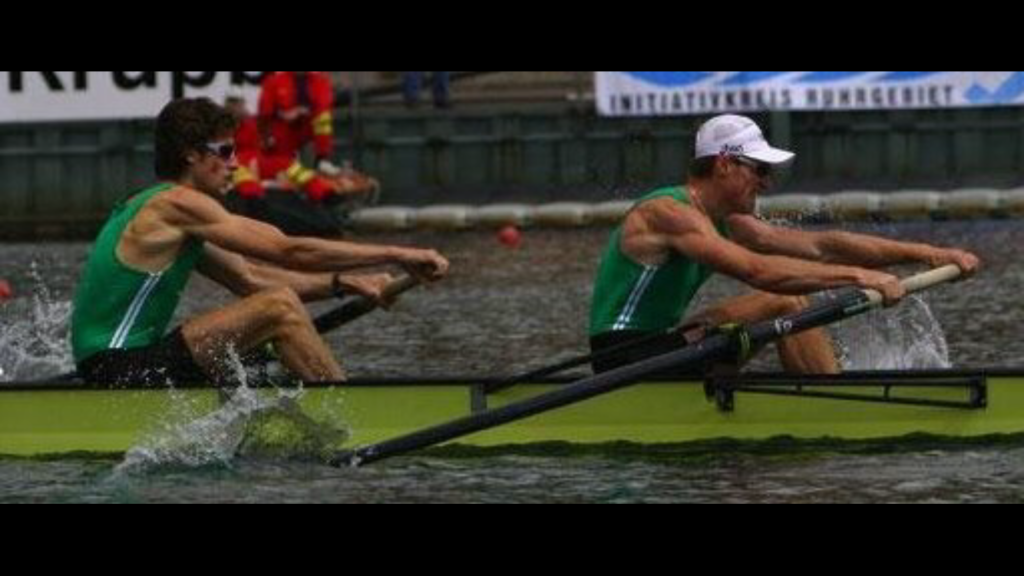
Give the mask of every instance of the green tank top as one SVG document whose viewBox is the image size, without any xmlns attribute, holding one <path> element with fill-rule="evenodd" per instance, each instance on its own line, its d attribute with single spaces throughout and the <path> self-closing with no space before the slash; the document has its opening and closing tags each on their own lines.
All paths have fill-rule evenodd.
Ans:
<svg viewBox="0 0 1024 576">
<path fill-rule="evenodd" d="M 626 331 L 654 332 L 668 330 L 680 324 L 686 311 L 699 289 L 713 274 L 713 269 L 675 253 L 661 266 L 645 266 L 636 262 L 622 252 L 621 245 L 623 230 L 621 225 L 614 232 L 602 260 L 596 281 L 591 310 L 590 335 L 597 336 L 611 332 Z M 655 199 L 670 197 L 685 205 L 690 205 L 689 192 L 684 186 L 660 189 L 640 199 L 634 207 Z M 729 236 L 724 224 L 716 223 L 716 229 L 725 237 Z"/>
<path fill-rule="evenodd" d="M 143 207 L 157 195 L 173 188 L 173 184 L 162 184 L 141 192 L 118 204 L 102 230 L 90 254 L 73 302 L 72 325 L 72 345 L 75 362 L 79 363 L 102 351 L 136 349 L 156 344 L 164 337 L 188 280 L 203 255 L 203 241 L 190 239 L 172 264 L 161 273 L 148 273 L 129 268 L 118 259 L 116 251 L 125 230 Z"/>
</svg>

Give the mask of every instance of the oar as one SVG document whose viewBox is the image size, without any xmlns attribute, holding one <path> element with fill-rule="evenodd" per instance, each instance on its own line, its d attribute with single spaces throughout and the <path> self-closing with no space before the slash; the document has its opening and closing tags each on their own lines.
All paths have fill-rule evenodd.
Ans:
<svg viewBox="0 0 1024 576">
<path fill-rule="evenodd" d="M 753 325 L 736 333 L 717 333 L 689 347 L 573 383 L 560 389 L 373 445 L 336 454 L 330 464 L 337 466 L 360 466 L 454 440 L 472 434 L 571 405 L 633 385 L 649 375 L 669 369 L 697 369 L 709 363 L 742 357 L 754 349 L 784 337 L 827 325 L 859 315 L 882 306 L 883 295 L 871 290 L 850 289 L 841 293 L 836 300 L 818 305 L 801 313 Z M 962 273 L 957 266 L 947 266 L 904 280 L 903 285 L 909 293 L 915 293 L 959 278 Z"/>
<path fill-rule="evenodd" d="M 673 328 L 637 338 L 609 348 L 587 355 L 578 356 L 553 365 L 537 369 L 527 373 L 483 385 L 486 394 L 493 394 L 524 383 L 534 382 L 538 380 L 564 372 L 573 368 L 590 364 L 597 360 L 612 357 L 618 354 L 647 346 L 663 340 L 679 332 L 685 332 L 686 328 Z"/>
<path fill-rule="evenodd" d="M 320 316 L 313 321 L 318 333 L 324 335 L 354 321 L 376 310 L 380 306 L 377 302 L 368 298 L 362 297 L 343 304 L 334 310 Z M 391 300 L 421 285 L 421 280 L 413 275 L 404 276 L 393 282 L 383 291 L 383 300 Z"/>
</svg>

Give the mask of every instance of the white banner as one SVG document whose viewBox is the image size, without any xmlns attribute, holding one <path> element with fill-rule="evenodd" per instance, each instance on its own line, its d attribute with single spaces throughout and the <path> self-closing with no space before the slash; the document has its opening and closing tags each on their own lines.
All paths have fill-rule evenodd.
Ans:
<svg viewBox="0 0 1024 576">
<path fill-rule="evenodd" d="M 596 72 L 596 90 L 599 113 L 608 116 L 657 116 L 786 110 L 858 110 L 913 109 L 1024 105 L 1024 72 L 688 72 L 655 72 Z"/>
<path fill-rule="evenodd" d="M 96 71 L 74 72 L 0 71 L 0 122 L 30 122 L 154 118 L 167 103 L 176 98 L 207 96 L 221 103 L 229 93 L 237 93 L 245 97 L 254 108 L 258 98 L 260 80 L 264 72 L 127 72 Z"/>
</svg>

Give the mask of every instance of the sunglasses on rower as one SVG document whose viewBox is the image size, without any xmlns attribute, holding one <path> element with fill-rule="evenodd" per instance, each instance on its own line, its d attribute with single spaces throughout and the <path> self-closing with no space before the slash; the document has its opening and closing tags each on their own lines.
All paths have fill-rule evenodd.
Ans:
<svg viewBox="0 0 1024 576">
<path fill-rule="evenodd" d="M 212 154 L 225 161 L 230 161 L 236 156 L 236 147 L 234 143 L 230 142 L 223 142 L 221 143 L 208 143 L 204 145 L 204 150 Z"/>
<path fill-rule="evenodd" d="M 772 165 L 754 160 L 743 156 L 733 156 L 733 160 L 737 163 L 752 169 L 759 178 L 767 178 L 773 175 L 773 169 Z"/>
</svg>

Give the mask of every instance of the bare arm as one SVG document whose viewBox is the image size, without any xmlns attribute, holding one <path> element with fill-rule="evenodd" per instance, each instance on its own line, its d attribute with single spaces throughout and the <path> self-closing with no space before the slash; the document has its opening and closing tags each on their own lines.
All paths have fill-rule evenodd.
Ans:
<svg viewBox="0 0 1024 576">
<path fill-rule="evenodd" d="M 312 302 L 331 298 L 332 275 L 295 272 L 258 264 L 250 261 L 240 255 L 232 253 L 213 245 L 207 244 L 204 250 L 204 255 L 198 269 L 201 273 L 238 296 L 245 297 L 269 289 L 288 287 L 294 290 L 304 302 Z"/>
<path fill-rule="evenodd" d="M 198 269 L 202 274 L 243 298 L 265 290 L 286 287 L 292 289 L 305 302 L 314 302 L 334 298 L 334 275 L 295 272 L 250 261 L 241 256 L 211 245 L 207 245 Z M 377 301 L 382 295 L 384 290 L 394 279 L 390 274 L 338 274 L 338 281 L 341 288 L 353 295 L 362 295 Z"/>
<path fill-rule="evenodd" d="M 840 231 L 810 232 L 774 226 L 749 215 L 737 215 L 729 219 L 730 231 L 737 242 L 759 253 L 784 255 L 812 261 L 876 269 L 897 265 L 922 263 L 934 268 L 956 263 L 969 275 L 974 273 L 978 266 L 978 259 L 967 252 L 942 248 L 924 244 L 894 241 L 884 238 Z"/>
<path fill-rule="evenodd" d="M 431 280 L 438 279 L 446 274 L 449 263 L 435 251 L 331 241 L 309 238 L 291 238 L 270 225 L 231 214 L 213 199 L 191 192 L 186 199 L 183 195 L 168 195 L 169 201 L 162 205 L 163 216 L 168 223 L 186 233 L 200 238 L 225 250 L 253 259 L 270 263 L 284 269 L 307 273 L 351 271 L 355 269 L 393 264 L 403 266 L 411 272 Z"/>
<path fill-rule="evenodd" d="M 820 264 L 809 260 L 785 256 L 765 255 L 722 237 L 707 218 L 695 209 L 666 203 L 652 202 L 638 209 L 653 239 L 667 248 L 759 289 L 778 294 L 801 295 L 828 289 L 852 285 L 880 290 L 891 303 L 898 300 L 904 295 L 896 277 L 886 274 L 849 266 Z"/>
</svg>

